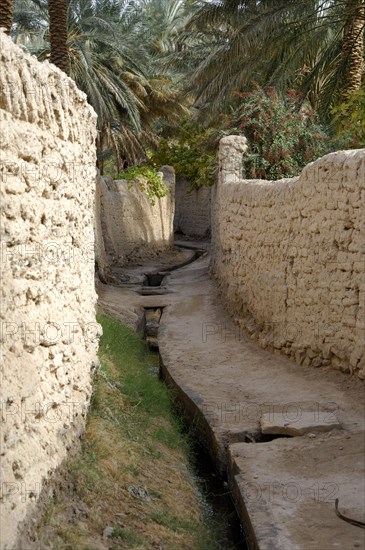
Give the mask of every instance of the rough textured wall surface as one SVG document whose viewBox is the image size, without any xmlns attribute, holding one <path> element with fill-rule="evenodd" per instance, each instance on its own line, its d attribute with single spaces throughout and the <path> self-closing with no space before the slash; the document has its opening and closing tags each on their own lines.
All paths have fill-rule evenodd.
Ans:
<svg viewBox="0 0 365 550">
<path fill-rule="evenodd" d="M 211 212 L 211 187 L 202 187 L 197 190 L 195 189 L 189 192 L 190 184 L 184 177 L 178 177 L 176 182 L 175 203 L 174 231 L 183 233 L 188 236 L 201 238 L 208 237 L 210 233 L 211 224 L 210 220 Z"/>
<path fill-rule="evenodd" d="M 0 73 L 1 175 L 1 343 L 2 359 L 1 382 L 1 524 L 0 545 L 2 550 L 14 547 L 19 523 L 32 515 L 44 482 L 60 464 L 83 430 L 86 412 L 91 393 L 91 371 L 96 358 L 98 326 L 95 321 L 94 258 L 93 213 L 94 208 L 96 115 L 72 80 L 50 63 L 40 63 L 12 43 L 4 34 L 0 33 L 0 52 L 2 69 Z"/>
<path fill-rule="evenodd" d="M 106 193 L 105 182 L 98 172 L 97 176 L 94 217 L 95 225 L 94 229 L 95 237 L 95 252 L 96 272 L 100 280 L 104 283 L 108 281 L 110 274 L 110 268 L 107 255 L 104 237 L 104 234 L 102 222 L 102 216 L 105 212 L 102 212 L 102 192 Z"/>
<path fill-rule="evenodd" d="M 101 228 L 107 262 L 108 266 L 123 266 L 129 264 L 138 263 L 141 259 L 152 258 L 160 254 L 173 246 L 173 228 L 175 184 L 175 174 L 172 168 L 164 165 L 161 169 L 164 181 L 170 190 L 168 195 L 156 200 L 154 206 L 150 203 L 146 194 L 137 183 L 133 183 L 123 180 L 114 180 L 109 177 L 99 178 L 97 184 L 97 198 L 100 202 Z"/>
<path fill-rule="evenodd" d="M 224 298 L 237 321 L 255 337 L 263 347 L 293 357 L 298 363 L 318 367 L 329 365 L 345 372 L 356 373 L 361 379 L 365 378 L 365 192 L 365 149 L 332 153 L 306 166 L 299 177 L 272 182 L 259 180 L 242 180 L 242 152 L 246 149 L 245 138 L 230 135 L 221 141 L 219 181 L 214 191 L 212 222 L 212 271 L 217 278 Z"/>
</svg>

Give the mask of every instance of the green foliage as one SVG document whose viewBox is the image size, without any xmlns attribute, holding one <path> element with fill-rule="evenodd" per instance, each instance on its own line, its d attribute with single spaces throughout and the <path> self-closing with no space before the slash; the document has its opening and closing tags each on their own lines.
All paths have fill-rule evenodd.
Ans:
<svg viewBox="0 0 365 550">
<path fill-rule="evenodd" d="M 361 148 L 365 147 L 365 90 L 362 89 L 348 93 L 345 101 L 341 103 L 332 110 L 332 114 L 335 116 L 334 123 L 336 130 L 336 136 L 333 142 L 336 148 L 343 149 Z"/>
<path fill-rule="evenodd" d="M 243 158 L 244 164 L 244 174 L 246 178 L 278 179 L 297 175 L 306 164 L 323 155 L 326 151 L 327 136 L 317 123 L 313 112 L 307 104 L 298 109 L 298 97 L 292 90 L 284 97 L 280 95 L 275 88 L 269 88 L 267 92 L 258 87 L 252 92 L 239 95 L 239 106 L 225 117 L 223 135 L 240 134 L 247 136 L 249 147 Z"/>
<path fill-rule="evenodd" d="M 68 5 L 68 47 L 71 71 L 70 75 L 80 89 L 86 93 L 89 102 L 97 113 L 98 138 L 97 143 L 98 166 L 103 174 L 104 159 L 113 154 L 118 166 L 122 166 L 125 160 L 130 164 L 137 164 L 145 161 L 147 148 L 157 145 L 160 138 L 160 131 L 165 125 L 176 124 L 187 112 L 180 98 L 180 92 L 173 79 L 173 71 L 163 71 L 159 57 L 154 50 L 157 29 L 153 27 L 154 21 L 147 18 L 145 13 L 150 3 L 140 3 L 133 0 L 69 0 Z M 15 0 L 14 21 L 14 39 L 41 60 L 48 59 L 50 47 L 49 40 L 47 5 L 46 0 Z M 178 14 L 178 10 L 170 16 L 172 25 Z M 162 3 L 155 0 L 157 12 Z M 168 1 L 163 4 L 168 8 Z"/>
<path fill-rule="evenodd" d="M 173 166 L 177 175 L 181 175 L 187 178 L 190 183 L 192 188 L 198 188 L 202 186 L 209 186 L 214 183 L 217 164 L 216 155 L 217 144 L 214 141 L 215 129 L 204 130 L 190 122 L 186 121 L 182 126 L 177 138 L 170 140 L 165 139 L 161 140 L 157 151 L 153 153 L 150 161 L 154 166 L 166 164 Z"/>
<path fill-rule="evenodd" d="M 128 544 L 128 548 L 133 548 L 143 545 L 144 541 L 142 537 L 136 533 L 130 530 L 118 527 L 113 530 L 111 537 L 113 539 L 120 539 Z"/>
<path fill-rule="evenodd" d="M 361 55 L 352 55 L 363 48 L 364 24 L 364 3 L 360 0 L 196 0 L 197 9 L 192 15 L 189 25 L 190 34 L 200 38 L 216 35 L 217 39 L 211 43 L 210 52 L 202 58 L 188 80 L 189 90 L 196 98 L 202 119 L 214 118 L 222 111 L 222 106 L 230 103 L 234 93 L 248 90 L 253 79 L 263 86 L 274 85 L 283 91 L 293 87 L 301 90 L 304 99 L 308 99 L 313 107 L 327 120 L 330 109 L 344 91 L 352 88 L 353 77 L 361 71 Z"/>
<path fill-rule="evenodd" d="M 137 166 L 131 167 L 127 170 L 117 175 L 115 179 L 123 179 L 131 182 L 130 187 L 136 183 L 146 193 L 149 200 L 152 205 L 156 203 L 156 198 L 159 199 L 165 196 L 169 193 L 169 189 L 164 182 L 161 176 L 157 171 L 158 170 L 145 165 L 143 166 Z"/>
<path fill-rule="evenodd" d="M 177 138 L 171 141 L 162 140 L 157 152 L 152 155 L 151 161 L 156 164 L 171 164 L 178 174 L 185 176 L 191 184 L 192 188 L 198 188 L 203 185 L 213 185 L 217 170 L 217 151 L 219 139 L 226 135 L 243 135 L 247 137 L 249 147 L 243 158 L 244 174 L 246 178 L 278 179 L 297 175 L 306 164 L 321 156 L 326 152 L 328 137 L 316 121 L 315 114 L 307 104 L 299 109 L 298 104 L 299 97 L 292 91 L 283 97 L 272 87 L 266 92 L 257 86 L 253 91 L 236 96 L 235 107 L 232 107 L 229 113 L 220 117 L 214 128 L 204 130 L 188 122 L 183 125 Z"/>
</svg>

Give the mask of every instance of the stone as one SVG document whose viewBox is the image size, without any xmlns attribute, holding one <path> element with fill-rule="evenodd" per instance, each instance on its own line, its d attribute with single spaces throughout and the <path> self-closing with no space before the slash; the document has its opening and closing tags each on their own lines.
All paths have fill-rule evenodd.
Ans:
<svg viewBox="0 0 365 550">
<path fill-rule="evenodd" d="M 162 312 L 160 308 L 153 309 L 149 308 L 150 309 L 146 309 L 145 318 L 146 318 L 146 322 L 154 322 L 159 323 L 161 316 Z"/>
<path fill-rule="evenodd" d="M 114 527 L 108 526 L 103 530 L 103 539 L 107 539 L 111 537 L 112 536 L 114 531 Z"/>
<path fill-rule="evenodd" d="M 147 488 L 143 486 L 129 486 L 128 488 L 128 492 L 133 496 L 138 499 L 144 500 L 146 501 L 150 501 L 151 499 Z"/>
<path fill-rule="evenodd" d="M 319 357 L 315 357 L 317 358 L 314 358 L 312 362 L 312 366 L 316 368 L 321 367 L 323 364 L 323 362 L 321 358 Z"/>
<path fill-rule="evenodd" d="M 335 412 L 323 410 L 321 411 L 306 411 L 301 409 L 297 409 L 292 413 L 288 410 L 284 410 L 267 413 L 262 415 L 260 421 L 261 430 L 263 434 L 273 434 L 293 436 L 301 436 L 307 433 L 326 432 L 330 431 L 336 428 L 341 428 L 341 425 L 337 419 Z"/>
</svg>

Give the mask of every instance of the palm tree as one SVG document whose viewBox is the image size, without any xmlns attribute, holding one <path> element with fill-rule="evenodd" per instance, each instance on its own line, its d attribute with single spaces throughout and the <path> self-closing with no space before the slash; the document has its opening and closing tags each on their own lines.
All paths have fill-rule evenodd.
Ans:
<svg viewBox="0 0 365 550">
<path fill-rule="evenodd" d="M 152 55 L 150 46 L 151 34 L 146 33 L 142 23 L 141 6 L 132 0 L 71 0 L 69 4 L 67 46 L 70 69 L 70 74 L 80 89 L 84 91 L 98 116 L 97 125 L 98 129 L 97 150 L 99 168 L 103 169 L 104 160 L 114 154 L 118 169 L 125 163 L 132 164 L 141 162 L 146 156 L 146 149 L 158 143 L 158 131 L 162 120 L 176 121 L 185 111 L 178 95 L 178 91 L 169 77 L 160 72 L 157 61 Z M 49 58 L 49 48 L 48 35 L 44 32 L 47 27 L 47 7 L 43 0 L 33 0 L 43 13 L 43 18 L 38 12 L 36 19 L 29 9 L 27 19 L 18 7 L 32 0 L 15 0 L 15 26 L 18 31 L 18 41 L 23 43 L 41 60 Z M 34 34 L 37 28 L 42 39 L 34 40 Z"/>
<path fill-rule="evenodd" d="M 184 28 L 190 16 L 183 0 L 141 0 L 141 23 L 145 33 L 149 37 L 148 41 L 152 51 L 156 55 L 174 52 L 179 50 L 180 46 L 180 38 L 182 29 Z"/>
<path fill-rule="evenodd" d="M 34 49 L 41 48 L 45 40 L 45 34 L 48 30 L 48 21 L 47 0 L 36 0 L 36 3 L 32 0 L 14 0 L 14 10 L 13 15 L 14 21 L 12 35 L 14 41 L 31 50 Z"/>
<path fill-rule="evenodd" d="M 67 13 L 68 11 L 67 0 L 48 0 L 49 27 L 51 51 L 50 61 L 67 74 L 70 72 L 70 64 L 67 45 Z"/>
<path fill-rule="evenodd" d="M 2 0 L 0 7 L 0 27 L 4 28 L 6 33 L 10 34 L 12 26 L 13 16 L 13 0 Z"/>
<path fill-rule="evenodd" d="M 217 29 L 221 36 L 221 40 L 196 70 L 193 79 L 193 85 L 197 90 L 198 102 L 202 105 L 208 104 L 213 111 L 221 108 L 222 102 L 228 100 L 233 92 L 247 89 L 253 79 L 263 85 L 275 85 L 280 89 L 285 89 L 289 86 L 301 87 L 305 97 L 312 97 L 324 114 L 345 89 L 360 87 L 363 58 L 364 37 L 364 0 L 212 0 L 200 0 L 195 3 L 198 7 L 189 24 L 191 32 Z"/>
<path fill-rule="evenodd" d="M 147 33 L 143 25 L 141 6 L 127 1 L 123 3 L 119 1 L 97 0 L 92 6 L 88 0 L 73 0 L 70 6 L 69 25 L 69 47 L 71 66 L 71 75 L 81 89 L 85 92 L 98 115 L 99 136 L 98 141 L 99 165 L 102 170 L 105 155 L 113 150 L 118 164 L 133 164 L 141 162 L 146 158 L 146 148 L 157 145 L 158 137 L 156 125 L 161 119 L 173 121 L 186 112 L 169 77 L 161 73 L 155 58 L 151 54 L 151 33 Z"/>
<path fill-rule="evenodd" d="M 364 31 L 365 9 L 365 0 L 347 0 L 345 4 L 345 10 L 346 16 L 342 42 L 341 57 L 345 67 L 343 76 L 342 97 L 344 98 L 350 92 L 360 89 L 361 85 L 364 66 Z"/>
</svg>

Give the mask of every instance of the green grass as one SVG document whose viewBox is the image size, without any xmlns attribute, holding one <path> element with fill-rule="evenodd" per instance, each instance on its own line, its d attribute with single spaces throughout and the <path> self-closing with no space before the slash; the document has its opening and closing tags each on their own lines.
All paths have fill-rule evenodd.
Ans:
<svg viewBox="0 0 365 550">
<path fill-rule="evenodd" d="M 103 334 L 100 344 L 99 356 L 101 361 L 101 371 L 99 375 L 109 377 L 110 375 L 106 358 L 111 359 L 114 365 L 118 367 L 117 385 L 133 412 L 130 416 L 126 411 L 114 410 L 111 401 L 110 408 L 114 417 L 120 421 L 122 431 L 131 438 L 135 437 L 135 424 L 139 425 L 140 429 L 150 429 L 154 442 L 161 443 L 171 449 L 183 449 L 188 455 L 190 447 L 187 436 L 182 435 L 182 427 L 180 419 L 174 414 L 172 403 L 173 395 L 159 379 L 150 367 L 158 367 L 158 356 L 147 351 L 145 343 L 139 335 L 117 321 L 107 316 L 99 316 L 98 321 L 103 325 Z M 151 446 L 146 446 L 146 452 L 157 458 L 161 458 L 161 452 Z M 98 409 L 97 404 L 97 393 L 93 399 L 94 409 Z M 161 425 L 160 418 L 168 418 L 168 422 Z"/>
<path fill-rule="evenodd" d="M 153 372 L 148 371 L 148 366 L 158 366 L 158 357 L 148 353 L 144 342 L 139 335 L 133 332 L 127 327 L 107 316 L 101 316 L 97 319 L 102 324 L 104 333 L 101 339 L 99 355 L 102 365 L 102 370 L 108 376 L 108 367 L 102 362 L 106 356 L 111 359 L 120 372 L 118 377 L 123 395 L 128 396 L 131 407 L 138 407 L 142 404 L 144 411 L 155 417 L 165 413 L 170 416 L 171 406 L 171 399 L 169 394 Z"/>
<path fill-rule="evenodd" d="M 224 538 L 222 526 L 211 519 L 205 510 L 190 467 L 192 453 L 189 436 L 182 433 L 182 423 L 174 411 L 173 394 L 157 376 L 158 356 L 149 352 L 142 338 L 115 319 L 102 315 L 97 318 L 103 328 L 99 351 L 101 365 L 94 377 L 94 389 L 81 448 L 77 456 L 66 464 L 68 474 L 73 484 L 53 502 L 49 502 L 43 521 L 44 533 L 40 526 L 39 539 L 43 546 L 55 550 L 85 550 L 101 543 L 113 550 L 133 548 L 140 550 L 162 546 L 165 550 L 216 550 L 229 547 Z M 113 527 L 112 535 L 106 541 L 103 537 L 104 527 Z M 80 515 L 74 514 L 79 508 L 88 510 Z"/>
<path fill-rule="evenodd" d="M 151 519 L 160 525 L 167 527 L 175 531 L 182 531 L 187 530 L 194 529 L 195 525 L 176 516 L 169 511 L 165 510 L 161 512 L 154 512 L 150 514 Z"/>
<path fill-rule="evenodd" d="M 143 538 L 133 532 L 123 528 L 115 528 L 112 533 L 111 538 L 114 539 L 119 538 L 126 542 L 130 548 L 133 548 L 142 544 L 143 544 Z"/>
</svg>

